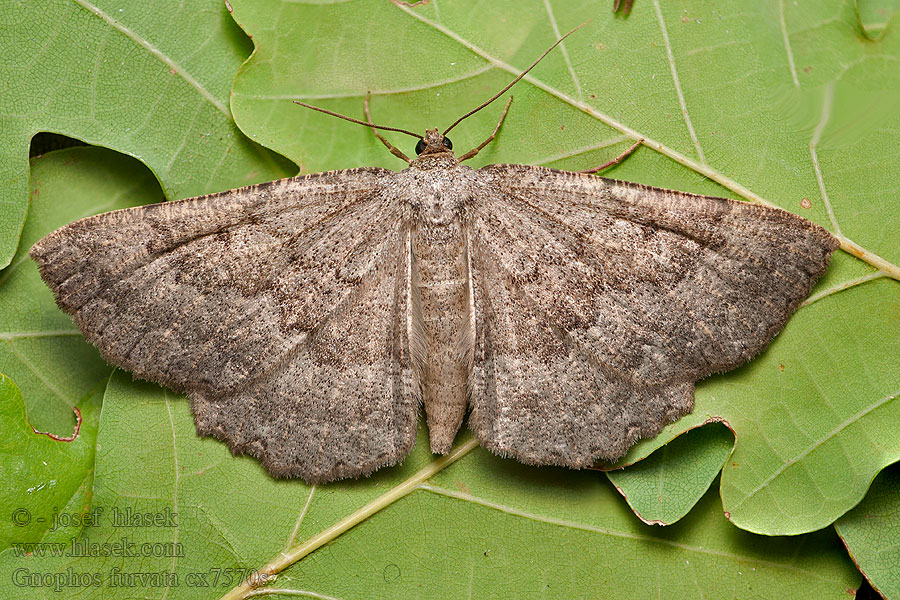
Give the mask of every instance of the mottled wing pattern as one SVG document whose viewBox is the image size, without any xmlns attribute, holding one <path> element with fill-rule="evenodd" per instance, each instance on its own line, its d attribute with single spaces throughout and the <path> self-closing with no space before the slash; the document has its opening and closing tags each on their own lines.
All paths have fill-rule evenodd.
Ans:
<svg viewBox="0 0 900 600">
<path fill-rule="evenodd" d="M 405 326 L 408 314 L 409 254 L 409 232 L 392 230 L 374 270 L 362 279 L 354 293 L 343 300 L 307 337 L 271 368 L 244 387 L 218 397 L 201 392 L 189 394 L 199 432 L 226 440 L 233 449 L 258 456 L 271 474 L 288 477 L 299 476 L 309 482 L 323 482 L 369 474 L 381 466 L 397 463 L 408 454 L 414 442 L 419 398 L 412 378 Z"/>
<path fill-rule="evenodd" d="M 512 276 L 496 267 L 497 254 L 478 240 L 473 240 L 471 273 L 474 291 L 476 334 L 469 425 L 483 446 L 502 456 L 511 456 L 528 464 L 553 464 L 579 468 L 590 466 L 597 457 L 612 458 L 619 455 L 639 438 L 654 435 L 664 425 L 690 412 L 693 400 L 693 382 L 685 382 L 664 386 L 644 386 L 606 368 L 588 352 L 576 347 L 550 313 L 525 294 Z"/>
<path fill-rule="evenodd" d="M 57 230 L 36 243 L 31 252 L 59 304 L 109 362 L 189 395 L 199 432 L 220 437 L 234 450 L 256 454 L 273 474 L 316 481 L 360 475 L 403 459 L 414 441 L 417 406 L 409 388 L 409 363 L 401 330 L 405 318 L 408 242 L 398 203 L 385 191 L 393 172 L 373 167 L 298 177 L 197 198 L 123 210 L 86 218 Z"/>
<path fill-rule="evenodd" d="M 729 200 L 699 196 L 540 167 L 494 164 L 479 171 L 495 196 L 472 203 L 468 217 L 476 318 L 476 349 L 470 425 L 485 447 L 525 462 L 583 467 L 599 459 L 616 460 L 638 439 L 652 435 L 693 408 L 693 382 L 714 373 L 729 370 L 749 360 L 771 341 L 823 273 L 838 242 L 822 228 L 785 211 Z"/>
</svg>

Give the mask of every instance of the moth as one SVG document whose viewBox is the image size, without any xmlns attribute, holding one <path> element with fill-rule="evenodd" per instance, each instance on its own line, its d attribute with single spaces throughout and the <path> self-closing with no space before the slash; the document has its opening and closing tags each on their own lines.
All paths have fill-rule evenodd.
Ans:
<svg viewBox="0 0 900 600">
<path fill-rule="evenodd" d="M 463 164 L 496 136 L 503 118 L 485 143 L 457 158 L 446 133 L 503 94 L 560 42 L 562 38 L 503 90 L 441 132 L 431 128 L 423 135 L 371 123 L 337 115 L 367 126 L 409 167 L 400 172 L 370 167 L 310 174 L 199 197 L 116 211 L 81 219 L 44 237 L 29 251 L 57 302 L 108 362 L 189 396 L 198 434 L 223 439 L 233 452 L 255 455 L 274 477 L 298 477 L 316 483 L 366 475 L 402 460 L 414 445 L 419 408 L 424 403 L 432 453 L 447 453 L 464 418 L 483 447 L 529 464 L 580 468 L 620 458 L 631 445 L 693 410 L 694 381 L 742 365 L 767 346 L 825 271 L 839 241 L 818 225 L 780 209 L 601 178 L 592 173 L 510 164 L 491 165 L 475 170 Z M 377 133 L 382 128 L 417 137 L 416 159 L 409 159 Z"/>
</svg>

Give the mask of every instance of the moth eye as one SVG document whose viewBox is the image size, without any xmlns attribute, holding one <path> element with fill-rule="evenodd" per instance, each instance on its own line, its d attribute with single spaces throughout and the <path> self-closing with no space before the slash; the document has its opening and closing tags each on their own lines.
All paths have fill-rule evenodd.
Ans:
<svg viewBox="0 0 900 600">
<path fill-rule="evenodd" d="M 443 140 L 443 144 L 447 149 L 452 150 L 453 146 L 451 141 L 448 137 L 444 137 Z"/>
<path fill-rule="evenodd" d="M 424 139 L 420 139 L 417 143 L 415 149 L 416 154 L 419 155 L 423 152 L 426 146 Z"/>
</svg>

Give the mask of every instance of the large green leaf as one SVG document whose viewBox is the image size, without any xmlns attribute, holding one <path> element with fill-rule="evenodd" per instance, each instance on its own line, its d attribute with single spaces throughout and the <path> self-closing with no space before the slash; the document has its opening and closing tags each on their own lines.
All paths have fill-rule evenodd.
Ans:
<svg viewBox="0 0 900 600">
<path fill-rule="evenodd" d="M 297 481 L 273 482 L 254 459 L 232 457 L 223 443 L 196 437 L 187 401 L 155 386 L 131 382 L 127 374 L 115 374 L 107 390 L 99 429 L 93 509 L 103 508 L 99 524 L 86 529 L 74 545 L 42 546 L 27 557 L 10 550 L 0 554 L 0 594 L 5 597 L 132 598 L 139 587 L 154 597 L 217 598 L 235 584 L 234 577 L 293 552 L 298 540 L 318 540 L 319 550 L 278 578 L 275 588 L 343 598 L 574 597 L 747 597 L 761 590 L 777 590 L 792 598 L 841 598 L 860 581 L 830 530 L 795 539 L 761 537 L 737 530 L 721 515 L 718 499 L 712 493 L 680 524 L 664 529 L 639 523 L 604 479 L 595 473 L 527 467 L 497 458 L 478 448 L 448 468 L 435 467 L 424 435 L 404 465 L 384 470 L 369 479 L 314 488 Z M 368 519 L 334 540 L 327 530 L 367 503 L 374 508 Z M 52 586 L 70 573 L 99 574 L 97 584 Z M 104 544 L 113 544 L 125 538 L 134 556 L 99 556 Z M 95 556 L 50 556 L 52 549 L 97 549 Z M 115 527 L 128 514 L 151 515 L 138 526 Z M 409 493 L 391 503 L 392 485 L 410 484 Z M 434 475 L 421 483 L 415 476 L 421 467 Z"/>
<path fill-rule="evenodd" d="M 42 131 L 57 132 L 139 157 L 159 178 L 169 198 L 186 197 L 263 181 L 286 174 L 292 168 L 282 159 L 244 138 L 234 125 L 227 101 L 234 72 L 250 51 L 248 40 L 236 27 L 219 0 L 204 0 L 187 5 L 173 0 L 122 3 L 112 0 L 34 0 L 26 2 L 5 2 L 0 17 L 0 206 L 0 268 L 7 266 L 15 252 L 28 205 L 28 150 L 31 137 Z"/>
<path fill-rule="evenodd" d="M 896 27 L 887 26 L 879 42 L 863 42 L 853 3 L 685 3 L 638 0 L 631 18 L 612 18 L 607 2 L 433 2 L 410 10 L 387 2 L 299 3 L 234 2 L 235 16 L 258 47 L 234 84 L 233 109 L 245 134 L 302 163 L 305 171 L 373 164 L 402 167 L 364 128 L 295 107 L 289 99 L 302 98 L 359 117 L 365 92 L 372 89 L 375 120 L 415 130 L 448 123 L 509 81 L 563 31 L 589 18 L 593 20 L 517 87 L 508 123 L 476 162 L 521 162 L 581 169 L 605 161 L 639 135 L 648 143 L 611 175 L 682 190 L 768 200 L 842 232 L 845 247 L 865 261 L 840 252 L 819 290 L 821 299 L 802 309 L 773 347 L 747 367 L 700 384 L 696 412 L 631 452 L 629 463 L 709 418 L 727 420 L 737 437 L 735 454 L 727 461 L 720 488 L 733 521 L 760 532 L 805 531 L 826 525 L 860 499 L 876 471 L 898 456 L 897 284 L 898 247 L 891 133 L 898 116 L 872 108 L 856 121 L 846 105 L 899 88 L 890 63 L 898 53 Z M 3 555 L 2 577 L 7 590 L 20 595 L 7 570 L 25 566 L 35 573 L 64 572 L 69 564 L 108 576 L 115 565 L 123 571 L 188 572 L 265 565 L 292 541 L 313 540 L 288 553 L 286 566 L 331 536 L 315 537 L 371 500 L 377 502 L 360 525 L 283 573 L 276 585 L 354 597 L 423 594 L 457 596 L 469 580 L 476 595 L 594 595 L 630 589 L 643 598 L 665 572 L 660 595 L 746 596 L 750 585 L 759 590 L 787 584 L 791 597 L 837 595 L 856 584 L 827 532 L 785 541 L 758 537 L 726 528 L 711 495 L 675 527 L 647 529 L 627 514 L 599 474 L 527 468 L 476 451 L 387 509 L 386 491 L 434 462 L 422 444 L 403 465 L 361 482 L 345 482 L 312 490 L 298 481 L 276 482 L 264 476 L 255 461 L 231 458 L 222 443 L 195 438 L 185 402 L 148 386 L 129 384 L 126 376 L 108 391 L 101 420 L 95 503 L 151 512 L 184 507 L 178 529 L 188 554 L 158 559 L 56 559 Z M 61 337 L 45 345 L 34 379 L 53 385 L 68 381 L 69 406 L 105 374 L 94 353 L 85 347 L 67 349 Z M 687 451 L 681 461 L 657 460 L 656 489 L 678 490 L 678 500 L 700 496 L 722 462 L 703 460 L 691 481 L 679 474 L 697 458 Z M 453 131 L 455 146 L 464 151 L 489 134 L 502 107 L 492 105 Z M 143 27 L 166 33 L 189 25 L 160 7 L 147 12 Z M 7 319 L 38 289 L 9 280 L 0 289 L 19 300 L 4 306 Z M 128 597 L 134 589 L 68 588 L 65 596 Z M 653 486 L 636 476 L 635 490 L 621 484 L 630 501 L 656 502 Z M 153 527 L 128 531 L 139 541 L 173 541 L 174 530 Z M 57 327 L 68 324 L 50 305 L 36 305 L 31 315 Z M 91 528 L 81 540 L 114 540 L 122 530 Z M 91 376 L 79 381 L 59 365 L 95 365 Z M 50 400 L 33 401 L 25 390 L 30 418 L 40 419 Z M 255 169 L 253 156 L 237 157 L 229 172 Z M 210 590 L 180 589 L 169 597 L 211 597 Z M 70 414 L 60 409 L 54 422 L 61 433 L 70 427 Z M 41 36 L 47 20 L 33 19 L 31 37 Z M 409 154 L 411 143 L 403 136 L 388 136 Z M 91 42 L 98 34 L 85 26 L 77 31 Z M 166 119 L 142 109 L 154 127 Z M 135 100 L 117 88 L 122 105 Z"/>
</svg>

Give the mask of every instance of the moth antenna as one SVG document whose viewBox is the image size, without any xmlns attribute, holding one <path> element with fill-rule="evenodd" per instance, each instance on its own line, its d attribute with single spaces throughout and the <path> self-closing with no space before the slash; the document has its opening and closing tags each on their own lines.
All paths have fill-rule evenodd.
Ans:
<svg viewBox="0 0 900 600">
<path fill-rule="evenodd" d="M 443 132 L 444 136 L 463 120 L 484 108 L 502 95 L 518 82 L 558 45 L 570 35 L 588 23 L 588 21 L 577 26 L 562 36 L 555 42 L 536 60 L 526 69 L 500 91 L 488 100 L 469 112 L 459 118 Z"/>
<path fill-rule="evenodd" d="M 424 136 L 403 129 L 372 124 L 328 110 L 294 100 L 293 102 L 301 106 L 339 118 L 368 127 L 377 129 L 402 133 L 406 134 L 421 140 Z"/>
</svg>

